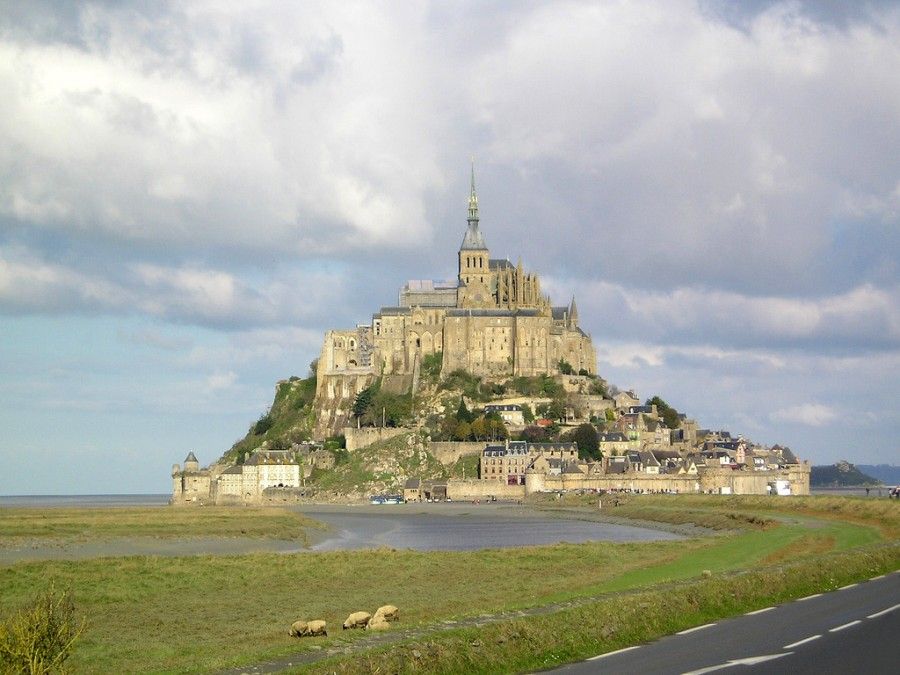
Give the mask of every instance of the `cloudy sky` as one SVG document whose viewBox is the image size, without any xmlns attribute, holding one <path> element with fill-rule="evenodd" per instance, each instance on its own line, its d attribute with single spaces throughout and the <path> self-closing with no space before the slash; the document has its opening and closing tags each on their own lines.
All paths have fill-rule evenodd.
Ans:
<svg viewBox="0 0 900 675">
<path fill-rule="evenodd" d="M 166 492 L 170 467 L 193 449 L 204 464 L 215 459 L 267 408 L 277 379 L 305 374 L 326 329 L 364 322 L 379 305 L 395 303 L 397 287 L 410 278 L 454 278 L 456 252 L 464 232 L 469 160 L 475 154 L 483 230 L 494 257 L 522 258 L 561 305 L 576 294 L 583 326 L 594 337 L 602 376 L 644 398 L 657 394 L 710 428 L 726 428 L 764 443 L 784 443 L 815 463 L 900 461 L 900 4 L 868 2 L 382 2 L 58 2 L 0 2 L 0 430 L 0 494 Z"/>
</svg>

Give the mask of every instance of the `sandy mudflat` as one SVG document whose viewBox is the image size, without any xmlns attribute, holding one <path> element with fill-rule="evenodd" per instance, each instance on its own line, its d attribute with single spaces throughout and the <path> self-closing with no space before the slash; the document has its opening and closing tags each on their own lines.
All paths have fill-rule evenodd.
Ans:
<svg viewBox="0 0 900 675">
<path fill-rule="evenodd" d="M 302 542 L 245 538 L 213 537 L 200 537 L 180 539 L 167 539 L 134 537 L 81 542 L 59 542 L 36 540 L 20 545 L 0 548 L 0 565 L 33 560 L 82 559 L 147 555 L 170 556 L 214 555 L 232 555 L 259 552 L 292 552 L 305 550 Z"/>
<path fill-rule="evenodd" d="M 320 506 L 297 507 L 306 516 L 329 525 L 327 532 L 310 532 L 311 548 L 316 551 L 386 547 L 422 550 L 465 550 L 551 544 L 561 542 L 612 541 L 616 542 L 679 539 L 679 534 L 659 529 L 651 529 L 594 518 L 585 518 L 590 512 L 547 512 L 516 504 L 496 503 L 473 504 L 469 503 L 413 503 L 396 505 Z"/>
</svg>

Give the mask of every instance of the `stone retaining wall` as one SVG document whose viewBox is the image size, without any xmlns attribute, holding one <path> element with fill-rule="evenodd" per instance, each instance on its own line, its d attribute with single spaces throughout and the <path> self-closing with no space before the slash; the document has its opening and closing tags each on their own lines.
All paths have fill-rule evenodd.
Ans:
<svg viewBox="0 0 900 675">
<path fill-rule="evenodd" d="M 444 465 L 449 466 L 455 463 L 463 456 L 476 455 L 480 455 L 486 444 L 485 442 L 438 442 L 432 441 L 427 446 L 428 452 Z"/>
<path fill-rule="evenodd" d="M 378 441 L 389 439 L 405 433 L 411 430 L 400 427 L 363 427 L 358 429 L 354 427 L 344 427 L 342 431 L 346 441 L 346 448 L 349 453 Z"/>
</svg>

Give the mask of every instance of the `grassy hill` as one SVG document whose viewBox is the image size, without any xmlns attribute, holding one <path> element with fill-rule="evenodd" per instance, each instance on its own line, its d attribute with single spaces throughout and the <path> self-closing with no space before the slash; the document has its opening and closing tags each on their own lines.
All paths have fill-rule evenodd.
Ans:
<svg viewBox="0 0 900 675">
<path fill-rule="evenodd" d="M 314 375 L 305 379 L 294 377 L 279 382 L 276 386 L 275 397 L 269 410 L 251 425 L 245 437 L 234 444 L 222 457 L 218 462 L 228 464 L 242 463 L 247 456 L 264 445 L 267 449 L 278 450 L 287 450 L 294 444 L 310 439 L 315 422 L 313 406 L 316 389 L 316 379 Z"/>
<path fill-rule="evenodd" d="M 421 438 L 414 432 L 408 432 L 389 439 L 379 441 L 350 453 L 343 451 L 337 451 L 337 462 L 332 470 L 314 470 L 307 484 L 315 489 L 322 498 L 331 495 L 353 498 L 364 498 L 371 494 L 394 493 L 400 491 L 407 478 L 439 479 L 451 477 L 451 470 L 445 467 L 426 450 Z"/>
<path fill-rule="evenodd" d="M 334 455 L 335 463 L 332 469 L 314 469 L 304 486 L 319 498 L 326 500 L 330 497 L 345 499 L 364 498 L 371 494 L 399 492 L 407 478 L 438 479 L 477 475 L 477 457 L 464 457 L 451 467 L 444 466 L 427 451 L 423 436 L 428 433 L 426 429 L 422 433 L 411 431 L 349 453 L 344 448 L 342 436 L 327 440 L 324 447 Z M 289 450 L 296 444 L 310 440 L 316 422 L 314 405 L 316 378 L 311 376 L 305 379 L 292 377 L 277 384 L 274 400 L 268 411 L 251 425 L 245 437 L 236 442 L 218 461 L 222 464 L 242 463 L 252 452 L 260 449 Z M 427 387 L 418 401 L 419 417 L 425 409 L 441 405 L 441 397 Z M 442 391 L 443 396 L 458 397 L 458 393 Z M 410 411 L 407 423 L 412 423 L 414 413 Z"/>
<path fill-rule="evenodd" d="M 845 461 L 841 461 L 833 465 L 827 466 L 812 466 L 810 481 L 811 486 L 825 487 L 830 486 L 836 487 L 866 485 L 876 485 L 881 484 L 879 480 L 863 473 L 855 466 Z"/>
</svg>

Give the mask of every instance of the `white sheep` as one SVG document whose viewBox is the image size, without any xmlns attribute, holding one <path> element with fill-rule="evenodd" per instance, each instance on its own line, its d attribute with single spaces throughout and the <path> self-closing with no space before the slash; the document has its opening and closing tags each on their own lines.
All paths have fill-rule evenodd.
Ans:
<svg viewBox="0 0 900 675">
<path fill-rule="evenodd" d="M 298 620 L 291 625 L 290 632 L 290 637 L 304 637 L 327 636 L 326 622 L 322 620 L 315 620 L 307 622 Z"/>
<path fill-rule="evenodd" d="M 373 616 L 367 612 L 359 611 L 350 614 L 343 624 L 343 629 L 364 628 Z"/>
<path fill-rule="evenodd" d="M 386 605 L 378 608 L 374 614 L 374 618 L 382 617 L 386 622 L 391 622 L 399 620 L 399 610 L 396 606 L 390 605 Z"/>
</svg>

